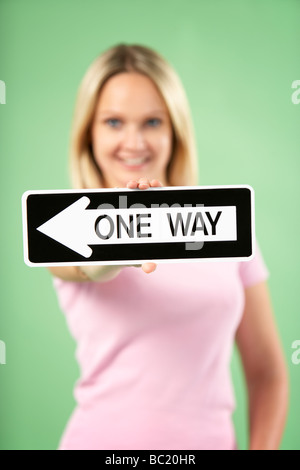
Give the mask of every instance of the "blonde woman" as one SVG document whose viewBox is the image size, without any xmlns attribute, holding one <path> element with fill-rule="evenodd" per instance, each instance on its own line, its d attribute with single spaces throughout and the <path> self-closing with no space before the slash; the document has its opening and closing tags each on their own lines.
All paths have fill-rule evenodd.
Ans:
<svg viewBox="0 0 300 470">
<path fill-rule="evenodd" d="M 74 389 L 77 403 L 60 443 L 60 449 L 187 449 L 235 449 L 239 445 L 232 421 L 232 414 L 235 406 L 230 375 L 230 361 L 233 344 L 236 339 L 243 363 L 249 395 L 249 449 L 278 449 L 284 426 L 287 404 L 287 382 L 285 365 L 274 321 L 266 283 L 268 272 L 258 249 L 256 256 L 250 262 L 196 263 L 163 264 L 158 267 L 150 262 L 138 267 L 111 266 L 61 267 L 51 268 L 61 307 L 65 313 L 71 332 L 78 344 L 76 352 L 82 374 Z M 161 185 L 194 185 L 197 180 L 196 152 L 188 104 L 178 77 L 169 64 L 152 49 L 136 45 L 119 45 L 108 50 L 95 60 L 83 79 L 76 104 L 71 143 L 71 170 L 74 188 L 121 187 L 142 190 Z"/>
</svg>

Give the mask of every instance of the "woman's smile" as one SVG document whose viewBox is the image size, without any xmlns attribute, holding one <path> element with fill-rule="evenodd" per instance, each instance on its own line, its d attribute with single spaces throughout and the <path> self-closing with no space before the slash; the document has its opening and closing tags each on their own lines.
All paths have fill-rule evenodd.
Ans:
<svg viewBox="0 0 300 470">
<path fill-rule="evenodd" d="M 129 170 L 137 171 L 146 168 L 151 161 L 151 157 L 147 156 L 140 155 L 134 156 L 124 156 L 116 155 L 116 157 L 115 157 L 120 164 L 124 167 Z"/>
</svg>

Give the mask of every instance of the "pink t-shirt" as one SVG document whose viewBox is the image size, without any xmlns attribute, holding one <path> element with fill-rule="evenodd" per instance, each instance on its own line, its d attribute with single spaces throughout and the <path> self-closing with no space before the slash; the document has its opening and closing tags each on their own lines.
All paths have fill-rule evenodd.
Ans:
<svg viewBox="0 0 300 470">
<path fill-rule="evenodd" d="M 102 283 L 79 283 L 54 280 L 61 308 L 65 313 L 70 330 L 77 343 L 76 355 L 82 375 L 76 385 L 74 393 L 78 404 L 70 419 L 60 443 L 59 449 L 148 450 L 160 450 L 235 449 L 236 442 L 232 419 L 235 403 L 230 374 L 230 363 L 235 334 L 243 313 L 244 299 L 244 288 L 267 279 L 268 273 L 258 248 L 252 261 L 244 262 L 206 262 L 167 264 L 158 265 L 156 271 L 147 275 L 139 268 L 125 267 L 114 280 Z"/>
</svg>

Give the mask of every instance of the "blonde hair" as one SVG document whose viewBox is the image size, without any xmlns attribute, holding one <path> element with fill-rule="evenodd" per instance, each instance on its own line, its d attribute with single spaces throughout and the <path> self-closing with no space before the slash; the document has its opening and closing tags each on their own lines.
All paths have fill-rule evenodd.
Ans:
<svg viewBox="0 0 300 470">
<path fill-rule="evenodd" d="M 167 170 L 167 181 L 170 186 L 192 185 L 197 184 L 197 156 L 193 128 L 187 99 L 182 85 L 177 75 L 171 66 L 156 52 L 146 47 L 138 45 L 128 45 L 120 44 L 108 50 L 102 54 L 91 64 L 84 77 L 79 88 L 76 103 L 71 134 L 70 165 L 71 179 L 73 187 L 80 189 L 98 188 L 102 186 L 101 173 L 93 155 L 91 132 L 98 97 L 105 82 L 114 75 L 121 73 L 134 71 L 148 76 L 155 84 L 166 104 L 170 117 L 173 129 L 173 151 Z"/>
</svg>

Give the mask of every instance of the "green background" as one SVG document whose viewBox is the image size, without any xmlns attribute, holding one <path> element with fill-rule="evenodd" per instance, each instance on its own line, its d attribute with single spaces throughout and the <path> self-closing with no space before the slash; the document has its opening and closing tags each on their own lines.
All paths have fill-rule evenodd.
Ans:
<svg viewBox="0 0 300 470">
<path fill-rule="evenodd" d="M 299 203 L 300 187 L 299 182 L 300 106 L 292 103 L 292 82 L 300 78 L 300 2 L 296 0 L 205 0 L 104 1 L 38 0 L 0 0 L 0 79 L 5 81 L 7 89 L 6 104 L 0 106 L 1 257 L 0 338 L 6 345 L 6 365 L 0 365 L 0 449 L 55 449 L 74 404 L 72 388 L 78 377 L 78 368 L 74 358 L 75 345 L 68 332 L 64 317 L 58 306 L 50 275 L 44 268 L 29 268 L 23 263 L 21 197 L 26 190 L 68 188 L 67 159 L 70 125 L 76 91 L 86 68 L 100 52 L 119 42 L 140 43 L 155 48 L 169 60 L 181 77 L 189 98 L 196 131 L 200 168 L 200 185 L 249 184 L 254 187 L 256 196 L 256 232 L 271 275 L 269 282 L 276 318 L 290 374 L 290 409 L 281 449 L 300 449 L 299 422 L 300 404 L 300 366 L 292 363 L 292 342 L 300 338 L 299 289 Z M 237 403 L 234 419 L 240 448 L 245 449 L 247 445 L 247 418 L 245 388 L 238 355 L 235 350 L 232 367 Z"/>
</svg>

